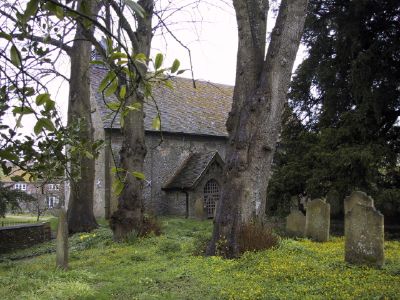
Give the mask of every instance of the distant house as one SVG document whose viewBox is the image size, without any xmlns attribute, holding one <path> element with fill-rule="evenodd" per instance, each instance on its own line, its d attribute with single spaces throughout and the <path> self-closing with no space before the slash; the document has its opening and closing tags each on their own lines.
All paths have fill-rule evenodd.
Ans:
<svg viewBox="0 0 400 300">
<path fill-rule="evenodd" d="M 51 182 L 30 182 L 28 176 L 25 176 L 25 181 L 14 182 L 11 178 L 13 176 L 20 176 L 23 172 L 15 168 L 14 168 L 10 176 L 6 176 L 0 179 L 2 183 L 6 186 L 19 190 L 23 191 L 37 199 L 37 202 L 34 204 L 22 204 L 22 209 L 25 211 L 35 211 L 39 208 L 42 210 L 46 210 L 56 208 L 63 206 L 65 202 L 64 191 L 64 182 L 61 180 L 55 180 Z"/>
<path fill-rule="evenodd" d="M 225 124 L 231 107 L 233 87 L 224 85 L 200 81 L 196 81 L 195 89 L 191 79 L 176 78 L 172 80 L 173 90 L 162 85 L 153 87 L 153 95 L 161 113 L 162 133 L 153 129 L 151 125 L 152 121 L 157 114 L 156 106 L 150 102 L 145 104 L 145 136 L 147 151 L 145 162 L 145 186 L 144 193 L 146 210 L 158 215 L 167 214 L 203 218 L 212 218 L 220 195 L 221 178 L 227 135 Z M 113 194 L 111 188 L 114 176 L 111 172 L 114 162 L 113 157 L 117 162 L 122 138 L 120 131 L 119 117 L 114 118 L 104 103 L 116 101 L 114 97 L 104 99 L 98 91 L 99 84 L 108 70 L 97 66 L 91 68 L 92 114 L 95 130 L 95 138 L 106 140 L 106 145 L 96 162 L 95 200 L 94 209 L 95 215 L 109 217 L 117 206 L 117 199 Z"/>
</svg>

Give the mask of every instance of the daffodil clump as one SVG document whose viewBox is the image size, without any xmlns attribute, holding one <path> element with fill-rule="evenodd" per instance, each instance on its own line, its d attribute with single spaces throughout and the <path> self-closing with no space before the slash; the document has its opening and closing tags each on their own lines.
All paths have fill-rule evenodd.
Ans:
<svg viewBox="0 0 400 300">
<path fill-rule="evenodd" d="M 79 239 L 82 241 L 83 241 L 89 238 L 94 238 L 96 237 L 96 233 L 92 234 L 83 234 L 79 235 Z"/>
<path fill-rule="evenodd" d="M 351 265 L 344 262 L 344 238 L 332 238 L 328 243 L 316 243 L 306 239 L 281 239 L 279 245 L 273 249 L 257 252 L 246 252 L 240 259 L 227 260 L 220 257 L 207 257 L 200 255 L 199 247 L 204 247 L 204 240 L 211 235 L 212 223 L 174 218 L 167 218 L 163 220 L 163 235 L 137 239 L 124 243 L 113 243 L 110 229 L 103 227 L 92 233 L 76 235 L 70 239 L 70 269 L 66 271 L 56 270 L 55 265 L 55 253 L 45 254 L 30 259 L 16 260 L 0 260 L 0 299 L 355 299 L 400 299 L 400 241 L 386 241 L 385 246 L 386 263 L 382 269 Z"/>
</svg>

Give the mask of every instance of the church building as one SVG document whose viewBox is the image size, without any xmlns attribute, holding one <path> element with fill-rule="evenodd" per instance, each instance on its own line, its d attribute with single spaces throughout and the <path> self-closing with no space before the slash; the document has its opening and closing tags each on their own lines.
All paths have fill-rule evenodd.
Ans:
<svg viewBox="0 0 400 300">
<path fill-rule="evenodd" d="M 161 117 L 162 131 L 157 131 L 152 128 L 152 121 L 158 113 L 153 101 L 145 103 L 145 139 L 147 150 L 145 162 L 145 183 L 144 194 L 146 211 L 158 215 L 176 215 L 200 218 L 212 218 L 215 212 L 215 208 L 220 196 L 221 177 L 225 153 L 225 145 L 227 141 L 227 133 L 225 125 L 232 102 L 233 87 L 209 82 L 197 81 L 195 89 L 191 79 L 177 78 L 172 80 L 173 90 L 163 85 L 157 85 L 153 87 L 153 96 L 158 106 Z M 91 70 L 92 117 L 95 130 L 95 139 L 104 139 L 105 145 L 96 161 L 95 197 L 94 210 L 95 215 L 108 218 L 117 207 L 117 198 L 113 193 L 111 186 L 115 175 L 111 172 L 114 162 L 118 163 L 122 137 L 120 130 L 119 117 L 115 118 L 111 111 L 107 109 L 106 103 L 116 101 L 114 96 L 105 99 L 98 91 L 100 83 L 108 71 L 100 66 L 93 66 Z"/>
</svg>

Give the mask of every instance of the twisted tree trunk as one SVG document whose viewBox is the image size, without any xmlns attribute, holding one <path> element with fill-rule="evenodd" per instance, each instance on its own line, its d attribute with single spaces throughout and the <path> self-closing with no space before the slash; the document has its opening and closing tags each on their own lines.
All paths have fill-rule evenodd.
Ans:
<svg viewBox="0 0 400 300">
<path fill-rule="evenodd" d="M 281 118 L 290 81 L 291 73 L 301 37 L 306 16 L 307 0 L 282 0 L 267 54 L 264 56 L 265 51 L 267 14 L 269 6 L 267 0 L 233 0 L 237 18 L 239 38 L 236 79 L 232 108 L 227 123 L 229 138 L 226 155 L 226 161 L 221 199 L 217 210 L 212 239 L 207 251 L 209 255 L 215 255 L 218 249 L 217 245 L 223 247 L 223 255 L 227 257 L 234 257 L 238 255 L 239 249 L 237 242 L 237 235 L 242 225 L 255 220 L 262 221 L 265 213 L 266 193 L 271 171 L 271 166 L 276 144 L 281 127 Z"/>
<path fill-rule="evenodd" d="M 144 169 L 144 162 L 146 151 L 144 125 L 144 110 L 143 112 L 144 96 L 141 80 L 133 82 L 128 78 L 130 82 L 130 95 L 126 101 L 126 106 L 130 106 L 134 103 L 141 103 L 140 109 L 131 111 L 125 118 L 125 123 L 122 129 L 123 140 L 122 147 L 120 151 L 120 167 L 127 171 L 124 183 L 124 188 L 118 200 L 118 209 L 111 215 L 110 225 L 113 231 L 115 241 L 122 240 L 134 230 L 137 234 L 142 234 L 144 205 L 143 198 L 143 181 L 134 176 L 131 172 L 138 172 L 143 173 Z M 148 57 L 150 53 L 150 48 L 152 36 L 152 21 L 154 2 L 153 0 L 142 0 L 137 2 L 142 6 L 146 13 L 144 18 L 138 18 L 138 28 L 134 34 L 136 40 L 132 45 L 135 54 L 142 53 Z M 143 67 L 139 72 L 144 75 L 147 71 L 147 68 Z"/>
</svg>

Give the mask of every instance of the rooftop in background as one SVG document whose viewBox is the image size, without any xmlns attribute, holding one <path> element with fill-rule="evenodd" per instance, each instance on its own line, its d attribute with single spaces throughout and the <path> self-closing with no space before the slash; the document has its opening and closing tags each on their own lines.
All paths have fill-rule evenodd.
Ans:
<svg viewBox="0 0 400 300">
<path fill-rule="evenodd" d="M 10 182 L 14 183 L 15 181 L 14 182 L 11 178 L 15 176 L 21 176 L 26 172 L 16 167 L 13 167 L 12 170 L 11 174 L 7 175 L 8 176 L 1 174 L 0 179 L 1 182 L 5 182 L 9 183 Z M 23 176 L 25 182 L 30 182 L 29 179 L 30 177 L 28 173 Z"/>
<path fill-rule="evenodd" d="M 196 88 L 194 88 L 192 80 L 186 78 L 176 77 L 171 79 L 173 90 L 161 84 L 153 86 L 153 96 L 160 110 L 162 131 L 167 132 L 200 135 L 227 136 L 225 123 L 232 104 L 233 87 L 231 86 L 202 81 L 196 81 Z M 106 108 L 102 94 L 98 92 L 98 88 L 102 79 L 103 79 L 107 72 L 104 68 L 92 67 L 91 70 L 92 89 L 96 98 L 104 124 L 104 128 L 120 128 L 119 116 L 112 122 L 114 115 L 110 114 L 110 110 Z M 155 105 L 150 98 L 144 106 L 146 115 L 145 120 L 145 131 L 154 131 L 151 125 L 153 120 L 157 114 Z M 104 100 L 107 102 L 112 102 L 116 101 L 115 95 Z"/>
</svg>

